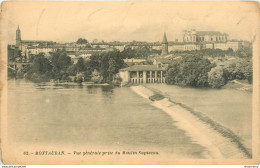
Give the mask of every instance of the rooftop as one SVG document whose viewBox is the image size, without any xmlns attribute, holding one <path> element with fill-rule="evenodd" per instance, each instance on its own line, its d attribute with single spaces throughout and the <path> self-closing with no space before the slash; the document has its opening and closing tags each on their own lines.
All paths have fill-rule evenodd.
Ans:
<svg viewBox="0 0 260 168">
<path fill-rule="evenodd" d="M 56 43 L 52 41 L 47 41 L 37 40 L 22 40 L 23 43 Z"/>
<path fill-rule="evenodd" d="M 160 67 L 160 68 L 155 65 L 133 65 L 133 66 L 122 69 L 119 71 L 158 71 L 165 70 L 165 69 L 164 67 Z"/>
<path fill-rule="evenodd" d="M 201 35 L 223 35 L 226 33 L 222 33 L 218 31 L 196 31 L 196 34 Z"/>
<path fill-rule="evenodd" d="M 102 42 L 98 43 L 91 43 L 91 45 L 109 45 L 109 44 L 105 42 Z"/>
<path fill-rule="evenodd" d="M 164 44 L 168 43 L 167 40 L 166 33 L 164 32 L 163 40 L 162 43 Z"/>
<path fill-rule="evenodd" d="M 171 64 L 172 62 L 173 61 L 168 58 L 155 58 L 156 61 L 161 63 L 164 64 Z"/>
</svg>

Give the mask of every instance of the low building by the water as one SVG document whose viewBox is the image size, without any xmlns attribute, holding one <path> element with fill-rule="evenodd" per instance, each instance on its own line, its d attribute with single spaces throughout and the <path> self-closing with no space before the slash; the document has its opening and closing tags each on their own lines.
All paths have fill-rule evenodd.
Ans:
<svg viewBox="0 0 260 168">
<path fill-rule="evenodd" d="M 133 65 L 133 66 L 122 69 L 119 72 L 119 74 L 122 80 L 122 84 L 130 84 L 128 83 L 135 84 L 156 83 L 165 83 L 166 72 L 166 68 L 161 65 L 162 64 L 158 64 L 156 65 Z"/>
</svg>

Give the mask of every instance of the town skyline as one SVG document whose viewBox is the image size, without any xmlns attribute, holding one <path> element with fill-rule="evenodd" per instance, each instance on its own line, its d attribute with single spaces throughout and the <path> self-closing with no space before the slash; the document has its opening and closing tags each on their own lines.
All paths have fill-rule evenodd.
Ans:
<svg viewBox="0 0 260 168">
<path fill-rule="evenodd" d="M 240 13 L 236 13 L 236 18 L 233 13 L 240 7 L 240 3 L 233 5 L 228 11 L 224 10 L 229 3 L 213 7 L 210 5 L 204 6 L 203 3 L 181 4 L 175 2 L 169 3 L 174 5 L 167 6 L 168 3 L 158 3 L 157 8 L 154 4 L 146 3 L 126 2 L 104 3 L 100 4 L 91 2 L 83 3 L 64 3 L 62 6 L 55 3 L 41 3 L 37 6 L 22 6 L 23 2 L 13 4 L 12 16 L 8 20 L 8 34 L 7 39 L 8 43 L 15 43 L 15 33 L 18 23 L 22 32 L 22 40 L 43 40 L 67 43 L 75 41 L 79 38 L 84 38 L 91 42 L 95 39 L 107 41 L 119 41 L 123 42 L 130 41 L 142 41 L 153 42 L 162 41 L 162 35 L 165 31 L 169 42 L 177 40 L 181 42 L 183 30 L 195 29 L 199 31 L 218 31 L 229 34 L 229 39 L 246 40 L 251 41 L 255 33 L 253 30 L 252 19 L 254 12 L 247 11 L 252 7 L 250 6 L 241 8 Z M 193 5 L 196 10 L 190 10 Z M 220 11 L 226 11 L 223 15 Z M 31 16 L 28 12 L 32 12 Z M 76 8 L 72 7 L 79 6 Z M 186 7 L 181 9 L 181 7 Z"/>
<path fill-rule="evenodd" d="M 129 41 L 113 40 L 109 41 L 101 39 L 93 38 L 95 39 L 90 40 L 85 37 L 79 37 L 72 41 L 54 41 L 50 39 L 49 40 L 33 39 L 23 39 L 21 38 L 22 41 L 28 41 L 26 40 L 33 41 L 48 41 L 57 42 L 62 44 L 63 43 L 71 43 L 75 42 L 76 43 L 78 39 L 83 39 L 88 41 L 88 43 L 92 43 L 113 42 L 123 42 L 121 43 L 139 42 L 156 43 L 162 43 L 164 39 L 164 37 L 161 37 L 161 39 L 156 41 L 152 41 L 138 40 L 133 39 L 132 41 L 127 40 Z M 205 30 L 190 29 L 186 29 L 181 32 L 181 37 L 179 38 L 166 40 L 169 42 L 182 42 L 187 43 L 187 41 L 183 41 L 183 35 L 187 33 L 184 32 L 189 32 L 193 31 L 198 32 L 210 32 L 215 33 L 226 34 L 228 38 L 229 36 L 229 34 L 225 32 L 217 31 L 208 30 L 204 31 Z M 232 39 L 227 39 L 230 40 L 247 41 L 249 40 L 236 39 L 234 38 Z M 168 36 L 167 32 L 163 32 L 162 35 L 167 35 L 168 38 Z M 17 32 L 17 29 L 20 29 L 20 25 L 19 24 L 16 30 Z M 15 43 L 15 40 L 12 40 L 12 43 Z"/>
</svg>

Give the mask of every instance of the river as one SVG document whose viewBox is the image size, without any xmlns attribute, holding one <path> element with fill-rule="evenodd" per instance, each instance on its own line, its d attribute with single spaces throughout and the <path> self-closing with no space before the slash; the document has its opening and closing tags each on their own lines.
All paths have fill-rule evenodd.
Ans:
<svg viewBox="0 0 260 168">
<path fill-rule="evenodd" d="M 151 105 L 150 101 L 139 96 L 128 87 L 94 86 L 70 85 L 53 86 L 50 84 L 38 84 L 22 80 L 8 80 L 8 124 L 8 138 L 18 143 L 47 144 L 70 144 L 106 146 L 114 147 L 124 150 L 155 150 L 161 153 L 169 153 L 178 158 L 204 158 L 207 149 L 198 143 L 194 143 L 184 130 L 178 128 L 174 123 L 177 123 L 172 118 L 163 111 Z M 179 87 L 173 91 L 180 93 L 175 97 L 179 99 L 182 92 L 189 104 L 198 110 L 205 111 L 209 110 L 208 115 L 220 121 L 219 117 L 214 117 L 212 113 L 216 108 L 210 100 L 208 107 L 204 107 L 201 102 L 194 98 L 195 93 L 200 96 L 207 95 L 213 99 L 220 99 L 219 95 L 210 91 L 206 94 L 201 94 L 195 89 L 186 91 Z M 242 105 L 248 112 L 247 118 L 250 120 L 250 106 L 247 104 Z M 229 107 L 230 103 L 219 104 L 224 110 Z M 223 98 L 232 97 L 231 91 L 221 97 Z M 246 97 L 242 96 L 248 104 L 251 101 L 250 96 Z M 251 135 L 245 135 L 243 133 L 242 137 L 250 137 Z M 235 98 L 232 104 L 238 103 Z M 194 95 L 190 99 L 188 94 Z M 212 106 L 213 110 L 208 108 Z"/>
<path fill-rule="evenodd" d="M 251 149 L 252 131 L 252 92 L 245 91 L 233 89 L 211 89 L 189 88 L 181 87 L 173 85 L 168 85 L 160 84 L 158 85 L 146 85 L 146 87 L 157 90 L 167 95 L 176 102 L 184 104 L 192 108 L 196 111 L 200 112 L 206 115 L 215 121 L 226 127 L 230 129 L 237 135 L 242 138 L 247 148 Z"/>
</svg>

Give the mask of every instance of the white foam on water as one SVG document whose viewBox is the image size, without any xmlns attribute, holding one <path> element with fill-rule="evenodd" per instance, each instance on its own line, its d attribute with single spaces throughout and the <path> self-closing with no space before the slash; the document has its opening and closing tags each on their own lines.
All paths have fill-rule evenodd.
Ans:
<svg viewBox="0 0 260 168">
<path fill-rule="evenodd" d="M 149 97 L 154 95 L 154 92 L 140 85 L 141 86 L 132 86 L 131 89 L 136 92 L 136 93 L 142 97 L 149 99 Z"/>
<path fill-rule="evenodd" d="M 166 98 L 158 101 L 151 102 L 151 104 L 167 113 L 175 121 L 174 125 L 186 132 L 186 135 L 190 137 L 192 142 L 200 145 L 206 148 L 206 152 L 204 153 L 204 157 L 209 158 L 246 158 L 245 154 L 237 147 L 235 143 L 232 143 L 230 139 L 223 136 L 211 127 L 210 125 L 203 122 L 196 116 L 195 116 L 190 112 L 186 109 L 179 105 L 171 102 Z M 135 86 L 131 87 L 137 94 L 145 98 L 149 99 L 149 97 L 154 95 L 154 92 L 142 86 Z"/>
</svg>

